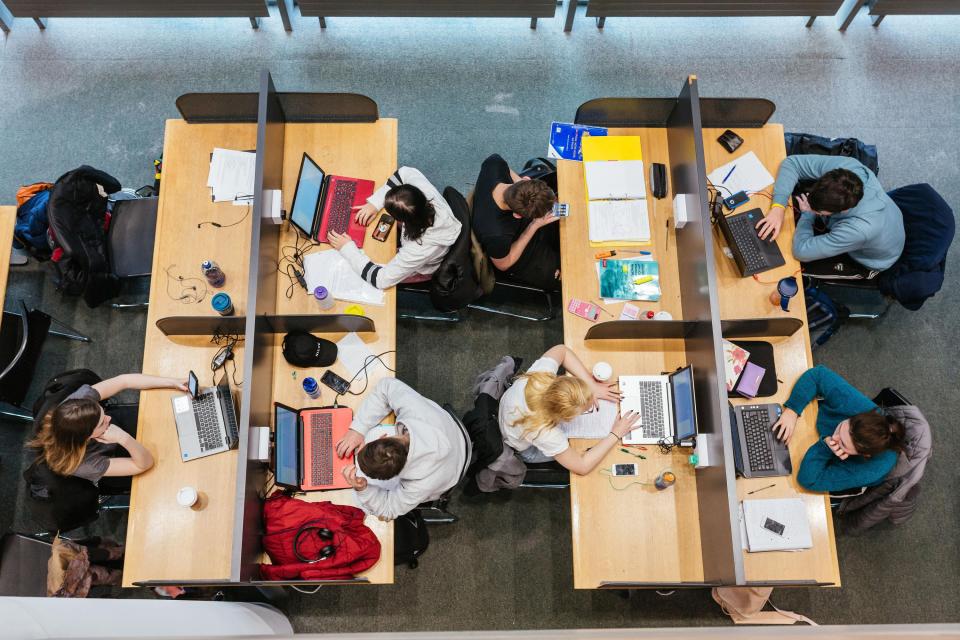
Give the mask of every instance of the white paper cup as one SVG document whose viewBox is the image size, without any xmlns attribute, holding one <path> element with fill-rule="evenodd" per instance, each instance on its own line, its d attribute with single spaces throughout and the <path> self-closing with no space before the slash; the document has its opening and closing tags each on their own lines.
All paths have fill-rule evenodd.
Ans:
<svg viewBox="0 0 960 640">
<path fill-rule="evenodd" d="M 196 504 L 199 496 L 197 490 L 191 486 L 184 486 L 177 492 L 177 501 L 181 506 L 189 508 Z"/>
<path fill-rule="evenodd" d="M 601 361 L 594 365 L 592 373 L 595 379 L 600 382 L 607 382 L 611 377 L 613 372 L 612 367 L 609 363 Z"/>
</svg>

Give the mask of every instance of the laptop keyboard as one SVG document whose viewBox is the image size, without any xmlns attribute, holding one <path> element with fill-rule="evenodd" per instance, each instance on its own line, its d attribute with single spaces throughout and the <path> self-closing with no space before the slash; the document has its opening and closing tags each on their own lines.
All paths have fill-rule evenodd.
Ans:
<svg viewBox="0 0 960 640">
<path fill-rule="evenodd" d="M 319 486 L 332 485 L 334 473 L 333 464 L 333 418 L 331 414 L 325 413 L 311 413 L 309 417 L 309 426 L 311 433 L 311 486 Z"/>
<path fill-rule="evenodd" d="M 655 381 L 639 381 L 638 387 L 641 410 L 642 428 L 644 438 L 651 438 L 660 439 L 666 436 L 665 419 L 663 412 L 663 384 Z"/>
<path fill-rule="evenodd" d="M 218 400 L 214 393 L 204 393 L 195 399 L 192 403 L 197 428 L 200 450 L 204 452 L 219 448 L 224 446 L 223 434 L 218 420 L 217 407 Z"/>
<path fill-rule="evenodd" d="M 769 420 L 769 414 L 766 409 L 754 410 L 746 409 L 741 412 L 743 430 L 750 467 L 752 471 L 774 471 L 774 457 L 769 438 L 771 424 Z"/>
<path fill-rule="evenodd" d="M 761 249 L 759 244 L 760 240 L 751 217 L 743 215 L 738 217 L 727 217 L 727 224 L 735 245 L 739 249 L 746 271 L 763 270 L 769 266 L 766 255 Z"/>
<path fill-rule="evenodd" d="M 356 188 L 356 183 L 343 181 L 337 181 L 335 188 L 330 200 L 331 202 L 328 212 L 328 223 L 327 230 L 342 234 L 348 232 Z"/>
</svg>

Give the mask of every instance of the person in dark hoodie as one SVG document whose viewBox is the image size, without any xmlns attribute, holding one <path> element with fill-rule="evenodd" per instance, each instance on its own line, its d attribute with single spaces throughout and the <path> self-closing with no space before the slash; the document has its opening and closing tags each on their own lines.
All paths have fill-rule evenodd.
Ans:
<svg viewBox="0 0 960 640">
<path fill-rule="evenodd" d="M 802 264 L 832 259 L 831 266 L 838 256 L 846 256 L 865 271 L 868 278 L 892 266 L 900 256 L 904 247 L 904 227 L 902 212 L 885 192 L 873 172 L 854 158 L 816 155 L 795 155 L 787 157 L 781 164 L 774 187 L 773 202 L 765 217 L 757 225 L 761 239 L 775 240 L 782 226 L 785 210 L 798 182 L 804 180 L 816 180 L 808 190 L 797 196 L 798 219 L 793 241 L 793 254 Z M 814 226 L 818 219 L 826 229 L 823 233 L 815 233 Z"/>
</svg>

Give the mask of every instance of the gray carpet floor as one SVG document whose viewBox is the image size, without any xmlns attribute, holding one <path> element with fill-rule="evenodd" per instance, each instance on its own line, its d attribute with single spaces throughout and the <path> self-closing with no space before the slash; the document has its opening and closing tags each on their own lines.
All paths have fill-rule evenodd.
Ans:
<svg viewBox="0 0 960 640">
<path fill-rule="evenodd" d="M 792 131 L 858 137 L 879 147 L 882 181 L 887 188 L 923 181 L 931 183 L 956 210 L 960 198 L 960 18 L 889 17 L 878 30 L 861 18 L 843 35 L 826 18 L 805 30 L 802 18 L 609 20 L 603 32 L 582 18 L 571 35 L 561 34 L 560 20 L 543 20 L 534 32 L 524 20 L 332 20 L 324 33 L 314 20 L 296 19 L 294 34 L 286 34 L 275 17 L 255 33 L 245 20 L 198 21 L 51 20 L 45 33 L 22 19 L 0 43 L 0 202 L 12 204 L 18 184 L 54 179 L 82 162 L 106 169 L 132 188 L 152 182 L 152 161 L 161 154 L 164 119 L 176 117 L 175 98 L 190 91 L 254 91 L 259 68 L 269 68 L 280 91 L 356 91 L 375 98 L 383 116 L 399 118 L 399 161 L 419 167 L 436 183 L 469 190 L 481 159 L 495 150 L 516 164 L 544 152 L 549 121 L 571 119 L 579 103 L 601 96 L 674 96 L 688 73 L 698 74 L 702 96 L 766 96 L 779 106 L 773 119 Z M 563 491 L 523 491 L 478 502 L 456 496 L 451 509 L 462 518 L 454 526 L 434 527 L 430 551 L 416 571 L 398 568 L 395 586 L 333 589 L 291 597 L 287 607 L 296 630 L 306 632 L 708 625 L 727 623 L 705 591 L 686 591 L 667 597 L 640 591 L 623 600 L 614 593 L 572 590 L 568 495 Z M 936 456 L 928 469 L 921 508 L 914 518 L 899 528 L 880 527 L 861 537 L 839 537 L 842 589 L 779 589 L 773 602 L 833 624 L 960 621 L 959 474 L 951 456 L 960 443 L 953 421 L 960 409 L 956 388 L 960 327 L 955 299 L 940 294 L 915 314 L 895 306 L 881 321 L 846 326 L 814 359 L 837 370 L 869 394 L 892 385 L 924 409 L 935 430 Z M 532 325 L 474 313 L 459 326 L 400 322 L 398 375 L 426 395 L 465 411 L 472 376 L 508 352 L 532 359 L 562 338 L 560 321 Z M 105 376 L 141 368 L 144 313 L 88 308 L 54 291 L 45 265 L 12 268 L 5 308 L 22 298 L 94 337 L 93 344 L 77 344 L 50 337 L 38 365 L 37 382 L 65 368 L 89 365 Z M 31 527 L 19 480 L 24 427 L 3 423 L 0 439 L 0 528 Z M 957 251 L 949 258 L 947 291 L 956 286 Z M 97 526 L 122 536 L 123 520 L 111 518 Z"/>
</svg>

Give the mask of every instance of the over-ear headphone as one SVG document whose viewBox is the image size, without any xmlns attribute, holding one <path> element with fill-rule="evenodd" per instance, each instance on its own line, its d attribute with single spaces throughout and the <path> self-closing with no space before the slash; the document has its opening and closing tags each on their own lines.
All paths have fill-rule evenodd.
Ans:
<svg viewBox="0 0 960 640">
<path fill-rule="evenodd" d="M 303 555 L 300 551 L 301 538 L 308 534 L 314 534 L 324 541 L 332 542 L 334 538 L 333 532 L 328 528 L 317 526 L 303 526 L 298 531 L 294 540 L 293 549 L 294 553 L 298 560 L 304 563 L 315 563 L 329 558 L 335 554 L 338 545 L 328 544 L 321 547 L 318 552 L 316 557 L 312 558 Z"/>
</svg>

